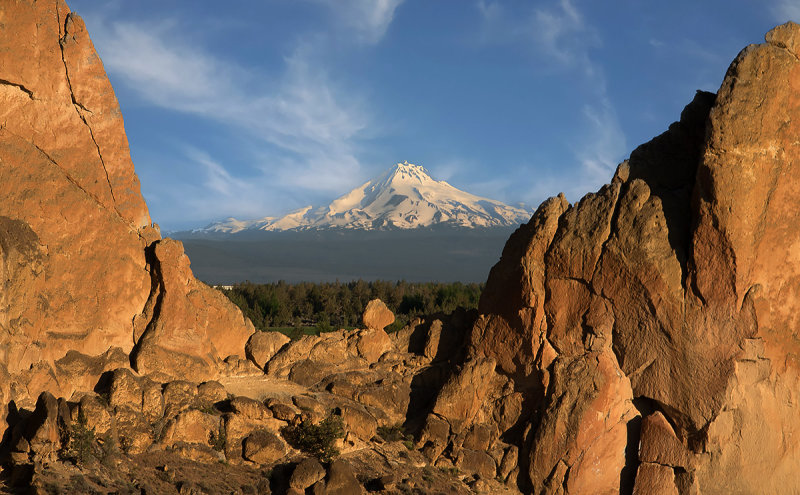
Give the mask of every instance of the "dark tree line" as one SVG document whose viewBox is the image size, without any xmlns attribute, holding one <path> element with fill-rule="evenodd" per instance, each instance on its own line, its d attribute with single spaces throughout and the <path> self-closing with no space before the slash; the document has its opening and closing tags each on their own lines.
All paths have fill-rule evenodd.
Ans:
<svg viewBox="0 0 800 495">
<path fill-rule="evenodd" d="M 396 314 L 396 321 L 389 330 L 400 328 L 415 316 L 440 312 L 450 313 L 460 306 L 469 310 L 476 307 L 484 284 L 468 283 L 421 283 L 377 281 L 369 282 L 361 280 L 347 283 L 305 283 L 291 284 L 280 282 L 268 284 L 240 283 L 223 292 L 239 307 L 258 329 L 265 330 L 278 327 L 316 327 L 320 332 L 334 329 L 359 327 L 365 306 L 372 299 L 379 298 Z"/>
</svg>

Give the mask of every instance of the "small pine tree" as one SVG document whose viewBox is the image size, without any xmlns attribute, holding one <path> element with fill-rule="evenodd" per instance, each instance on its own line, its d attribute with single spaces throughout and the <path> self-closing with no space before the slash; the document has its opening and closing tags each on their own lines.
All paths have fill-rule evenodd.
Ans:
<svg viewBox="0 0 800 495">
<path fill-rule="evenodd" d="M 79 410 L 77 419 L 71 423 L 68 432 L 68 438 L 63 453 L 64 458 L 80 465 L 85 464 L 93 456 L 93 452 L 95 437 L 95 432 L 93 428 L 88 428 L 88 422 L 83 410 Z"/>
<path fill-rule="evenodd" d="M 283 427 L 282 434 L 292 446 L 308 454 L 318 458 L 321 462 L 329 462 L 340 454 L 335 445 L 336 440 L 344 437 L 344 424 L 341 416 L 331 414 L 316 425 L 309 420 L 303 420 L 299 425 Z"/>
</svg>

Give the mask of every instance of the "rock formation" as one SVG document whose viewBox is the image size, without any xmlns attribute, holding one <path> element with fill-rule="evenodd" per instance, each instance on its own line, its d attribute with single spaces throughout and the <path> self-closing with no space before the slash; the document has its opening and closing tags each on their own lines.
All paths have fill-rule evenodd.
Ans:
<svg viewBox="0 0 800 495">
<path fill-rule="evenodd" d="M 800 424 L 797 413 L 800 386 L 800 187 L 800 26 L 790 23 L 768 32 L 765 44 L 747 47 L 733 62 L 717 95 L 700 91 L 666 132 L 634 150 L 607 185 L 571 206 L 562 195 L 548 200 L 511 237 L 489 278 L 477 313 L 463 311 L 417 319 L 391 336 L 383 330 L 395 317 L 381 301 L 371 301 L 363 319 L 365 329 L 341 330 L 294 340 L 275 334 L 253 334 L 253 327 L 223 295 L 194 279 L 180 243 L 162 237 L 149 218 L 130 159 L 118 105 L 82 22 L 61 0 L 24 0 L 0 4 L 0 326 L 0 395 L 7 424 L 0 447 L 0 462 L 11 471 L 9 483 L 35 486 L 84 476 L 81 458 L 103 456 L 116 470 L 87 478 L 107 493 L 135 483 L 140 492 L 235 492 L 247 484 L 250 493 L 362 493 L 366 484 L 371 491 L 534 493 L 800 493 Z M 332 417 L 342 424 L 336 445 L 345 455 L 329 464 L 310 458 L 286 430 L 312 427 Z M 59 467 L 65 456 L 79 464 Z"/>
<path fill-rule="evenodd" d="M 668 131 L 636 149 L 618 169 L 610 185 L 570 206 L 561 195 L 542 204 L 531 220 L 510 237 L 499 263 L 492 269 L 479 309 L 482 315 L 473 328 L 463 368 L 440 393 L 450 397 L 486 395 L 478 414 L 468 407 L 450 415 L 434 409 L 430 420 L 445 419 L 456 432 L 472 423 L 489 421 L 508 409 L 515 411 L 513 425 L 501 431 L 501 439 L 520 445 L 521 488 L 534 493 L 786 493 L 800 491 L 800 450 L 792 439 L 800 426 L 797 420 L 800 293 L 800 207 L 796 177 L 800 172 L 800 97 L 800 26 L 789 22 L 767 33 L 765 44 L 746 47 L 733 62 L 717 95 L 699 92 Z M 472 369 L 494 359 L 497 389 L 482 392 Z"/>
<path fill-rule="evenodd" d="M 118 103 L 80 17 L 73 15 L 63 1 L 39 1 L 4 2 L 0 9 L 0 184 L 0 284 L 0 368 L 14 377 L 0 386 L 0 397 L 31 402 L 43 389 L 68 398 L 74 389 L 69 376 L 58 376 L 56 362 L 70 350 L 94 357 L 115 347 L 132 354 L 133 367 L 142 372 L 160 371 L 178 377 L 207 378 L 215 376 L 218 362 L 230 354 L 243 355 L 244 344 L 254 328 L 225 297 L 194 279 L 180 243 L 160 238 L 157 226 L 152 225 L 131 161 Z"/>
</svg>

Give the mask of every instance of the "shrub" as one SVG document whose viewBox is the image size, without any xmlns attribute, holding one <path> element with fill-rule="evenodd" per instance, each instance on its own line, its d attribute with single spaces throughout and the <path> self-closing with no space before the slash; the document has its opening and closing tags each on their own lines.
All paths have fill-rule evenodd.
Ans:
<svg viewBox="0 0 800 495">
<path fill-rule="evenodd" d="M 93 456 L 93 452 L 95 437 L 94 429 L 87 426 L 87 419 L 83 411 L 79 410 L 77 420 L 72 422 L 69 428 L 67 437 L 61 457 L 77 464 L 84 464 Z"/>
<path fill-rule="evenodd" d="M 320 461 L 329 462 L 340 454 L 335 445 L 336 440 L 344 437 L 344 425 L 341 417 L 331 414 L 316 425 L 309 420 L 303 420 L 300 424 L 293 426 L 287 426 L 282 429 L 283 437 L 294 447 L 310 455 L 317 457 Z"/>
<path fill-rule="evenodd" d="M 224 451 L 227 442 L 227 438 L 226 433 L 224 429 L 220 428 L 218 434 L 212 431 L 210 436 L 209 443 L 212 448 L 217 451 Z"/>
</svg>

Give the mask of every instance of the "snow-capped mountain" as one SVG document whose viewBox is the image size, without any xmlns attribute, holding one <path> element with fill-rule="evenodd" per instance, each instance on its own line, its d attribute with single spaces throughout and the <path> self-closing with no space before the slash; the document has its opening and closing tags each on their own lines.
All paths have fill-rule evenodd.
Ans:
<svg viewBox="0 0 800 495">
<path fill-rule="evenodd" d="M 342 229 L 375 230 L 396 229 L 410 229 L 440 225 L 467 228 L 511 226 L 527 222 L 533 213 L 523 208 L 509 206 L 501 202 L 473 195 L 455 188 L 446 182 L 433 179 L 423 167 L 404 162 L 395 165 L 382 175 L 356 188 L 325 206 L 315 208 L 307 206 L 282 217 L 264 217 L 256 220 L 242 221 L 232 218 L 209 225 L 199 232 L 234 233 L 246 230 L 283 231 Z"/>
</svg>

